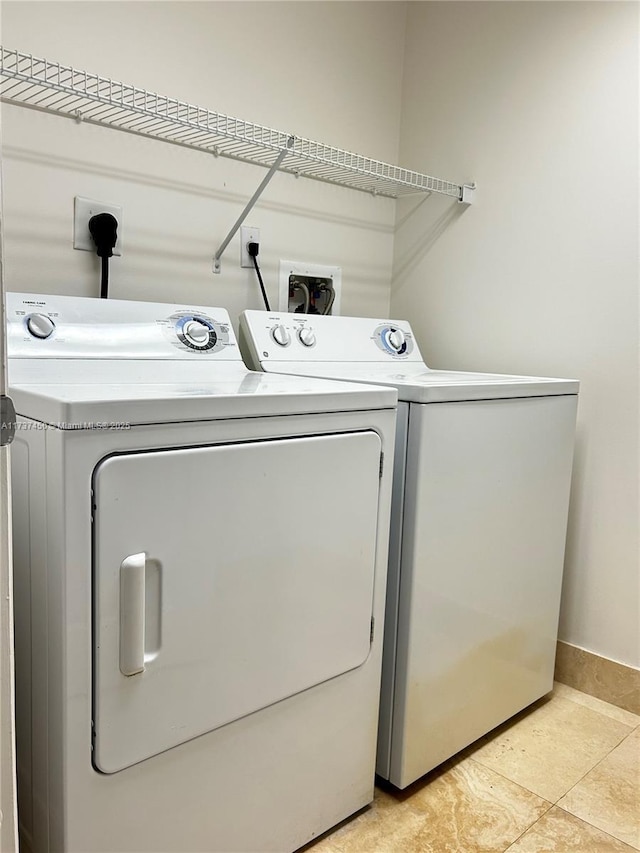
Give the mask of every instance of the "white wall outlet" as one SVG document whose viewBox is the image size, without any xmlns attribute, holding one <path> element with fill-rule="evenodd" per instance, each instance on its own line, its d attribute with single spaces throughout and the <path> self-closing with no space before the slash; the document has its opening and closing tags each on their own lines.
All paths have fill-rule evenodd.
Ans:
<svg viewBox="0 0 640 853">
<path fill-rule="evenodd" d="M 325 307 L 329 307 L 329 315 L 340 315 L 342 272 L 342 267 L 287 260 L 281 260 L 279 272 L 279 310 L 286 312 L 302 311 L 304 299 L 301 290 L 295 288 L 295 282 L 299 280 L 305 282 L 311 289 L 314 302 L 314 282 L 330 283 L 334 293 L 333 302 L 329 305 L 327 301 L 327 291 L 323 292 L 322 286 L 317 287 L 318 299 L 313 313 L 322 313 Z"/>
<path fill-rule="evenodd" d="M 122 235 L 123 223 L 121 206 L 89 199 L 77 196 L 74 200 L 74 237 L 73 248 L 83 250 L 95 252 L 96 247 L 88 227 L 88 223 L 92 216 L 101 213 L 110 213 L 116 218 L 118 223 L 116 244 L 113 250 L 113 255 L 122 256 Z"/>
<path fill-rule="evenodd" d="M 240 232 L 241 248 L 241 262 L 240 264 L 242 268 L 254 268 L 254 263 L 252 257 L 248 254 L 247 244 L 250 242 L 260 243 L 260 229 L 258 228 L 247 226 L 241 226 Z"/>
</svg>

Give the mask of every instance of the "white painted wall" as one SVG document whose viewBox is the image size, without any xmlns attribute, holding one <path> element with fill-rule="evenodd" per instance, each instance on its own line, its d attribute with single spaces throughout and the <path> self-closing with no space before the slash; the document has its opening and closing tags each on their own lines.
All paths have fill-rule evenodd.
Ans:
<svg viewBox="0 0 640 853">
<path fill-rule="evenodd" d="M 14 2 L 1 3 L 2 41 L 6 46 L 71 65 L 242 118 L 393 162 L 398 158 L 401 79 L 406 4 L 383 2 Z M 98 262 L 92 254 L 72 250 L 73 196 L 82 195 L 123 205 L 124 256 L 111 262 L 112 297 L 222 305 L 234 316 L 247 307 L 263 307 L 254 271 L 239 269 L 239 234 L 225 252 L 222 275 L 211 275 L 211 257 L 264 176 L 264 169 L 9 106 L 3 106 L 4 135 L 7 289 L 90 295 L 98 294 Z M 246 222 L 261 229 L 260 259 L 269 296 L 276 305 L 280 258 L 339 265 L 343 272 L 342 313 L 377 315 L 388 313 L 395 208 L 393 201 L 278 173 Z"/>
<path fill-rule="evenodd" d="M 638 4 L 622 2 L 416 2 L 408 5 L 400 159 L 403 165 L 456 181 L 477 180 L 477 205 L 467 209 L 438 198 L 399 204 L 391 305 L 392 316 L 411 318 L 428 363 L 433 367 L 576 377 L 582 382 L 560 632 L 560 639 L 627 664 L 639 666 L 638 469 Z"/>
</svg>

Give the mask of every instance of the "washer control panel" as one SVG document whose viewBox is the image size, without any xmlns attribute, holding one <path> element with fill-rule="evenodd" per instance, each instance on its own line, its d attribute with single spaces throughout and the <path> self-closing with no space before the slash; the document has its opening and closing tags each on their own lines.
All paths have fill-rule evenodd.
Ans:
<svg viewBox="0 0 640 853">
<path fill-rule="evenodd" d="M 10 357 L 49 358 L 202 359 L 233 360 L 242 362 L 228 314 L 224 309 L 195 307 L 121 300 L 32 294 L 7 293 L 7 346 Z"/>
<path fill-rule="evenodd" d="M 294 362 L 361 362 L 384 363 L 394 360 L 423 362 L 415 341 L 410 325 L 405 321 L 395 321 L 337 316 L 309 315 L 294 313 L 271 314 L 263 311 L 249 310 L 240 315 L 240 339 L 246 363 L 254 364 L 268 360 Z"/>
</svg>

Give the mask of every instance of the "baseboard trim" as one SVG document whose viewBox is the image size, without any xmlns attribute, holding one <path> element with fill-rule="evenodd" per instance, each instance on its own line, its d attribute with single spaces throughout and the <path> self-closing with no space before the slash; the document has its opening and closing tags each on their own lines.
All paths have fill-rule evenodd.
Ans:
<svg viewBox="0 0 640 853">
<path fill-rule="evenodd" d="M 576 689 L 636 714 L 640 714 L 640 670 L 592 653 L 562 641 L 558 641 L 555 668 L 555 680 Z"/>
</svg>

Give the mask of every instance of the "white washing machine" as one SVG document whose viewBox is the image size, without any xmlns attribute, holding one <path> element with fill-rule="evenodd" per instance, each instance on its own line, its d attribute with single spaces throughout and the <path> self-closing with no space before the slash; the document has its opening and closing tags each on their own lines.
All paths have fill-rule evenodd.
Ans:
<svg viewBox="0 0 640 853">
<path fill-rule="evenodd" d="M 578 393 L 578 381 L 431 370 L 424 364 L 409 323 L 357 318 L 294 315 L 247 311 L 240 317 L 240 342 L 247 363 L 266 371 L 382 384 L 397 388 L 399 395 L 377 773 L 401 789 L 552 689 Z"/>
<path fill-rule="evenodd" d="M 216 851 L 220 853 L 293 850 L 368 803 L 373 793 L 392 468 L 393 442 L 396 390 L 253 373 L 244 367 L 226 311 L 213 308 L 9 293 L 7 300 L 10 391 L 19 414 L 13 458 L 19 805 L 23 851 Z"/>
</svg>

